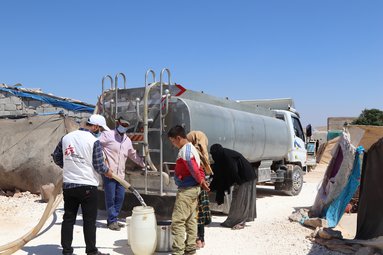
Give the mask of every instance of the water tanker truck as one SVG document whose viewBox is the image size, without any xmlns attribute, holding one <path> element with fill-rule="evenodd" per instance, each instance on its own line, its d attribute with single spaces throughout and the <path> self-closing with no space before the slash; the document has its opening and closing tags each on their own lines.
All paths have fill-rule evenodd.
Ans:
<svg viewBox="0 0 383 255">
<path fill-rule="evenodd" d="M 224 147 L 238 151 L 251 163 L 258 174 L 258 183 L 274 185 L 276 190 L 281 190 L 291 195 L 296 195 L 300 193 L 303 183 L 303 171 L 306 166 L 306 153 L 304 133 L 292 99 L 260 100 L 236 101 L 225 98 L 219 98 L 200 92 L 189 90 L 178 84 L 172 84 L 169 69 L 162 69 L 158 82 L 154 71 L 150 70 L 146 72 L 144 86 L 136 88 L 126 88 L 126 76 L 121 72 L 113 78 L 108 75 L 102 79 L 102 91 L 96 111 L 105 116 L 110 126 L 114 126 L 114 120 L 121 116 L 128 120 L 131 127 L 128 134 L 138 152 L 144 157 L 149 168 L 144 171 L 127 171 L 126 178 L 129 183 L 143 194 L 164 196 L 175 195 L 177 188 L 173 180 L 175 161 L 179 150 L 172 146 L 167 137 L 167 131 L 176 124 L 182 125 L 188 131 L 199 130 L 205 133 L 209 140 L 209 145 L 219 143 Z M 110 82 L 110 88 L 106 90 L 104 82 Z"/>
</svg>

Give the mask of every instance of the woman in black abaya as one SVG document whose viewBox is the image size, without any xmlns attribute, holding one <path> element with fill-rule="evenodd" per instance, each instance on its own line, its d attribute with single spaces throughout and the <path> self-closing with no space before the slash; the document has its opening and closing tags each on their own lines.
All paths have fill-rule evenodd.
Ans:
<svg viewBox="0 0 383 255">
<path fill-rule="evenodd" d="M 240 229 L 244 228 L 246 222 L 253 221 L 256 217 L 256 172 L 249 162 L 238 152 L 230 149 L 224 148 L 219 144 L 213 144 L 210 149 L 210 152 L 214 161 L 213 168 L 214 176 L 210 188 L 212 191 L 216 191 L 216 201 L 218 205 L 224 203 L 224 195 L 225 191 L 230 192 L 230 187 L 234 185 L 232 200 L 228 217 L 221 225 L 225 227 L 229 227 L 233 229 Z"/>
</svg>

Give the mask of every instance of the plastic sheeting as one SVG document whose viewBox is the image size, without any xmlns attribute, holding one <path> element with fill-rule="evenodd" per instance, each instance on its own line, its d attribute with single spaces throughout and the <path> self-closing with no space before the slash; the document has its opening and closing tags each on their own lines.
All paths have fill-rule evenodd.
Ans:
<svg viewBox="0 0 383 255">
<path fill-rule="evenodd" d="M 36 116 L 20 119 L 0 119 L 0 125 L 1 129 L 0 136 L 0 189 L 19 189 L 23 191 L 29 191 L 33 193 L 39 193 L 41 186 L 51 182 L 55 183 L 62 170 L 52 162 L 51 154 L 59 141 L 66 133 L 78 128 L 74 120 L 57 115 L 50 116 Z"/>
<path fill-rule="evenodd" d="M 82 104 L 72 102 L 57 98 L 51 97 L 47 95 L 42 95 L 25 92 L 7 88 L 1 88 L 0 86 L 0 91 L 8 92 L 9 93 L 16 96 L 21 97 L 28 98 L 44 102 L 50 104 L 55 107 L 60 107 L 71 111 L 80 112 L 86 112 L 93 113 L 94 109 L 94 107 L 92 107 Z"/>
<path fill-rule="evenodd" d="M 351 169 L 352 171 L 355 155 L 356 148 L 350 143 L 350 138 L 347 133 L 343 133 L 339 140 L 338 144 L 334 147 L 333 152 L 333 156 L 327 168 L 321 185 L 319 189 L 313 205 L 310 211 L 310 217 L 324 217 L 328 208 L 333 201 L 340 195 L 347 183 L 351 174 Z"/>
<path fill-rule="evenodd" d="M 351 174 L 345 187 L 341 192 L 339 196 L 330 204 L 326 213 L 326 218 L 328 223 L 328 227 L 334 227 L 338 224 L 340 220 L 343 215 L 347 205 L 350 201 L 358 188 L 360 183 L 361 167 L 361 156 L 364 150 L 360 145 L 356 150 L 354 163 Z"/>
</svg>

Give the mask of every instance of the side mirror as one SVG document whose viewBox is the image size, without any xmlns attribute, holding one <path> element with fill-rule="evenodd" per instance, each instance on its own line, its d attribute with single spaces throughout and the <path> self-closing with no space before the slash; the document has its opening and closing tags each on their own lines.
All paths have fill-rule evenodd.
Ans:
<svg viewBox="0 0 383 255">
<path fill-rule="evenodd" d="M 312 135 L 312 128 L 311 124 L 308 124 L 306 127 L 306 135 L 307 137 L 311 137 Z"/>
</svg>

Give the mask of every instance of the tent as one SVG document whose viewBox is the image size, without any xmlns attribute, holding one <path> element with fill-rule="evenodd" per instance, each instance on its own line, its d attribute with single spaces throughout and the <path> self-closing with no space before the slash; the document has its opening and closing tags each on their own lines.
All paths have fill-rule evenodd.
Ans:
<svg viewBox="0 0 383 255">
<path fill-rule="evenodd" d="M 327 168 L 313 205 L 309 213 L 310 217 L 318 217 L 327 219 L 329 227 L 335 227 L 342 216 L 347 204 L 348 204 L 358 187 L 361 168 L 361 156 L 363 152 L 362 146 L 357 149 L 350 143 L 350 137 L 348 133 L 343 133 L 340 137 L 338 143 L 333 147 L 331 160 Z"/>
<path fill-rule="evenodd" d="M 40 186 L 50 183 L 55 183 L 62 170 L 52 162 L 51 154 L 62 136 L 69 132 L 78 128 L 78 124 L 71 118 L 58 115 L 52 115 L 48 116 L 34 116 L 17 119 L 0 119 L 1 132 L 0 133 L 0 189 L 18 189 L 24 191 L 29 191 L 32 193 L 40 193 Z"/>
<path fill-rule="evenodd" d="M 381 138 L 370 147 L 368 151 L 364 152 L 361 146 L 354 150 L 347 135 L 343 135 L 340 139 L 339 143 L 334 152 L 315 201 L 310 212 L 310 217 L 323 217 L 327 219 L 328 227 L 335 227 L 343 214 L 345 206 L 360 184 L 360 189 L 359 202 L 357 216 L 357 226 L 355 239 L 344 239 L 337 237 L 331 237 L 327 239 L 315 236 L 315 242 L 325 245 L 329 249 L 343 252 L 347 254 L 380 254 L 375 251 L 383 252 L 383 222 L 382 218 L 383 212 L 383 185 L 381 184 L 383 179 L 383 138 Z M 354 152 L 354 160 L 351 168 L 349 159 Z M 346 171 L 349 167 L 351 171 Z"/>
</svg>

